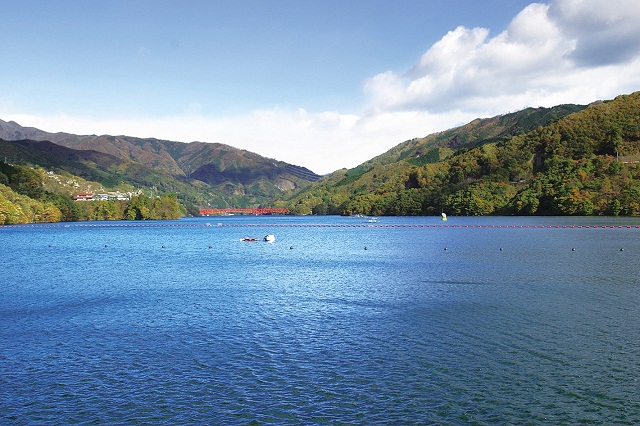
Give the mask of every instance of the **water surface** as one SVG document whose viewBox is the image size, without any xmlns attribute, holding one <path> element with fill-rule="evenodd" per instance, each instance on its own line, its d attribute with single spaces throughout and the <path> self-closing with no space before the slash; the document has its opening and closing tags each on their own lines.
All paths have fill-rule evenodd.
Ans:
<svg viewBox="0 0 640 426">
<path fill-rule="evenodd" d="M 0 424 L 82 423 L 246 424 L 251 422 L 281 424 L 636 424 L 640 422 L 640 266 L 640 220 L 617 218 L 454 218 L 384 218 L 372 225 L 359 218 L 321 217 L 235 217 L 186 219 L 170 222 L 114 222 L 2 227 L 0 233 L 1 284 L 0 289 Z M 274 233 L 276 242 L 240 242 L 243 237 L 260 237 Z"/>
</svg>

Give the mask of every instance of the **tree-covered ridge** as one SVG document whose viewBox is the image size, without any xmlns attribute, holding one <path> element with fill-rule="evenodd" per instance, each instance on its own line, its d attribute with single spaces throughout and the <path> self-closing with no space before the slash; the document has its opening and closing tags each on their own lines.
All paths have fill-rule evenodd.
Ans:
<svg viewBox="0 0 640 426">
<path fill-rule="evenodd" d="M 106 200 L 86 202 L 74 201 L 68 191 L 47 181 L 47 175 L 43 169 L 9 164 L 0 162 L 0 225 L 49 222 L 92 220 L 114 220 L 127 219 L 131 220 L 152 219 L 176 219 L 184 215 L 184 209 L 174 194 L 167 194 L 151 197 L 140 194 L 133 197 L 129 200 Z M 68 175 L 75 181 L 81 179 Z"/>
<path fill-rule="evenodd" d="M 553 122 L 522 134 L 481 142 L 477 138 L 473 145 L 453 151 L 447 158 L 418 164 L 414 161 L 371 161 L 348 173 L 336 173 L 283 203 L 298 213 L 317 213 L 384 215 L 430 215 L 445 212 L 456 215 L 518 214 L 525 215 L 640 215 L 640 92 L 593 105 Z M 431 149 L 443 149 L 442 133 L 431 137 Z M 412 148 L 411 141 L 387 154 L 399 158 L 398 152 Z M 452 134 L 448 131 L 444 138 L 450 141 Z M 518 129 L 514 126 L 508 132 Z"/>
<path fill-rule="evenodd" d="M 503 141 L 513 136 L 533 130 L 541 126 L 545 126 L 561 118 L 584 109 L 585 105 L 566 104 L 548 108 L 528 108 L 515 112 L 489 118 L 477 119 L 465 125 L 433 134 L 422 138 L 415 138 L 400 144 L 383 154 L 364 163 L 363 166 L 371 167 L 377 164 L 391 164 L 405 160 L 411 164 L 417 166 L 440 161 L 453 154 L 456 150 L 476 147 L 487 143 Z"/>
</svg>

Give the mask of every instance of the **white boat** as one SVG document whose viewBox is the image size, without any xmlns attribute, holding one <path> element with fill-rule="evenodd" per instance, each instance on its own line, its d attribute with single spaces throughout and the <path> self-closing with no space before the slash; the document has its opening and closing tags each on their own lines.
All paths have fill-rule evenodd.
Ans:
<svg viewBox="0 0 640 426">
<path fill-rule="evenodd" d="M 275 235 L 271 234 L 267 234 L 263 239 L 263 241 L 268 242 L 274 242 L 275 240 Z"/>
<path fill-rule="evenodd" d="M 365 221 L 368 223 L 377 223 L 379 219 L 371 217 L 373 218 L 369 218 Z"/>
</svg>

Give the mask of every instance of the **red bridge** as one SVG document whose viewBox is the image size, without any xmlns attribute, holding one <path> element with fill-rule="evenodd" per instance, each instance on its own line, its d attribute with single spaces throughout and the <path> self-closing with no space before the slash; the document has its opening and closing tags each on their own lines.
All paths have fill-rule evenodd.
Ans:
<svg viewBox="0 0 640 426">
<path fill-rule="evenodd" d="M 206 209 L 200 209 L 200 215 L 224 215 L 232 213 L 237 213 L 257 215 L 272 214 L 285 214 L 289 212 L 289 208 L 208 208 Z"/>
</svg>

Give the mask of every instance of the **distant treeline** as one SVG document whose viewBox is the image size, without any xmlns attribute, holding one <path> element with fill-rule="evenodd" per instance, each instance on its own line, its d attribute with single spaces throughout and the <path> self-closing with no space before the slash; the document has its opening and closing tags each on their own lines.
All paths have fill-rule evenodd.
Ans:
<svg viewBox="0 0 640 426">
<path fill-rule="evenodd" d="M 98 220 L 133 220 L 156 219 L 176 219 L 184 215 L 184 210 L 175 195 L 167 194 L 151 198 L 140 195 L 134 197 L 130 200 L 91 201 L 77 202 L 69 195 L 55 193 L 48 191 L 44 188 L 43 170 L 22 166 L 0 163 L 0 225 L 47 222 Z"/>
</svg>

